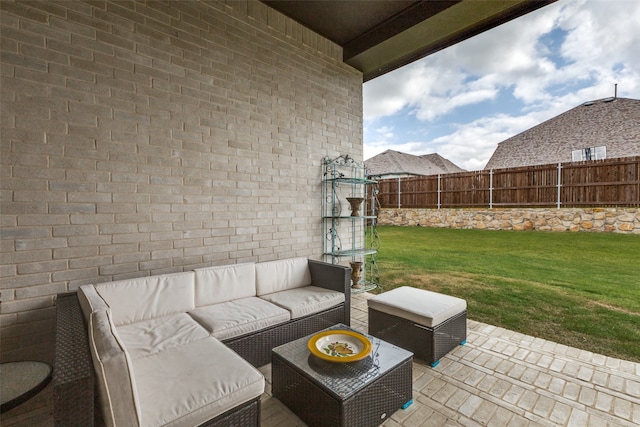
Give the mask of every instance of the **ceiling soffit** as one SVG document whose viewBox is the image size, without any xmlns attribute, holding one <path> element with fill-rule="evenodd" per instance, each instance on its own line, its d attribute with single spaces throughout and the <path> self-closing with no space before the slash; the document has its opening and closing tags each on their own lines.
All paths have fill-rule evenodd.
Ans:
<svg viewBox="0 0 640 427">
<path fill-rule="evenodd" d="M 266 4 L 297 21 L 319 34 L 342 46 L 344 62 L 363 72 L 363 80 L 367 81 L 492 28 L 544 6 L 557 0 L 391 0 L 382 1 L 377 0 L 261 0 Z"/>
</svg>

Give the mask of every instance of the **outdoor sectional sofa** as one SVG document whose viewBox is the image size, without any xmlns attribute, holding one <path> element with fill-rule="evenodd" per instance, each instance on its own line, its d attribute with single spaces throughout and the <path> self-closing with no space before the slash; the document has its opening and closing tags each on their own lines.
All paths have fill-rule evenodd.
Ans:
<svg viewBox="0 0 640 427">
<path fill-rule="evenodd" d="M 270 363 L 271 348 L 339 323 L 350 324 L 350 268 L 303 258 L 293 258 L 271 262 L 239 264 L 199 269 L 194 271 L 81 286 L 77 293 L 59 295 L 57 310 L 57 335 L 54 383 L 54 418 L 57 425 L 86 425 L 94 422 L 94 400 L 105 425 L 136 426 L 259 425 L 260 397 L 264 390 L 264 376 L 255 368 Z"/>
</svg>

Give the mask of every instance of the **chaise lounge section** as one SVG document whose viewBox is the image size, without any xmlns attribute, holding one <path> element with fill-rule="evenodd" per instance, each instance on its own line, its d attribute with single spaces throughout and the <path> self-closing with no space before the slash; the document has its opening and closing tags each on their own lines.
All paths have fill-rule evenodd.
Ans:
<svg viewBox="0 0 640 427">
<path fill-rule="evenodd" d="M 151 425 L 184 426 L 209 425 L 259 425 L 259 400 L 264 390 L 264 378 L 256 368 L 270 362 L 271 348 L 339 323 L 348 324 L 350 313 L 350 268 L 301 258 L 255 264 L 251 263 L 207 268 L 188 272 L 82 286 L 76 295 L 61 296 L 58 305 L 58 335 L 54 384 L 54 417 L 58 425 L 77 424 L 79 414 L 92 412 L 94 402 L 93 383 L 97 389 L 99 411 L 106 425 L 146 426 Z"/>
</svg>

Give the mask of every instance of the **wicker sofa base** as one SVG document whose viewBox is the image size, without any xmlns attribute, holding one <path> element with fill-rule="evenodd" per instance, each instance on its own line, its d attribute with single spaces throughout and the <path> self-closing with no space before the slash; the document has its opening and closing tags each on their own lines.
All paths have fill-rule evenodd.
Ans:
<svg viewBox="0 0 640 427">
<path fill-rule="evenodd" d="M 369 334 L 413 352 L 416 358 L 426 361 L 432 366 L 436 366 L 442 357 L 458 346 L 465 343 L 467 334 L 466 321 L 466 310 L 431 328 L 421 325 L 403 318 L 378 311 L 369 307 L 368 312 Z"/>
<path fill-rule="evenodd" d="M 319 331 L 339 323 L 343 323 L 345 318 L 345 309 L 344 305 L 340 305 L 328 310 L 301 318 L 292 320 L 286 323 L 262 330 L 243 336 L 230 339 L 222 342 L 254 366 L 259 367 L 271 363 L 271 349 L 278 346 Z"/>
<path fill-rule="evenodd" d="M 94 413 L 94 389 L 96 385 L 94 369 L 90 352 L 87 331 L 84 319 L 76 293 L 60 294 L 57 299 L 56 322 L 56 346 L 53 381 L 54 417 L 55 426 L 88 426 L 94 424 Z"/>
<path fill-rule="evenodd" d="M 240 405 L 226 412 L 211 420 L 200 425 L 199 427 L 207 427 L 211 426 L 220 427 L 255 426 L 260 426 L 260 396 L 242 405 Z"/>
<path fill-rule="evenodd" d="M 56 316 L 56 349 L 53 384 L 54 404 L 54 421 L 56 426 L 85 426 L 102 425 L 100 411 L 96 408 L 97 394 L 95 373 L 89 347 L 88 332 L 76 293 L 58 294 Z M 270 363 L 271 349 L 281 344 L 345 321 L 345 303 L 331 309 L 244 336 L 229 340 L 225 344 L 238 353 L 254 366 L 260 366 Z M 260 404 L 258 399 L 235 408 L 201 425 L 212 426 L 260 426 Z"/>
</svg>

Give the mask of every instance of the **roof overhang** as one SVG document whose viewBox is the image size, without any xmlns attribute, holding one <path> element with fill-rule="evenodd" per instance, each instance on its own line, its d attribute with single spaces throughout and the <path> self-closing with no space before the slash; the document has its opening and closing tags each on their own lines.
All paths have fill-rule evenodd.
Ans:
<svg viewBox="0 0 640 427">
<path fill-rule="evenodd" d="M 343 47 L 343 61 L 362 72 L 364 81 L 367 81 L 504 23 L 540 8 L 557 0 L 351 0 L 350 0 L 260 0 L 268 5 Z"/>
</svg>

